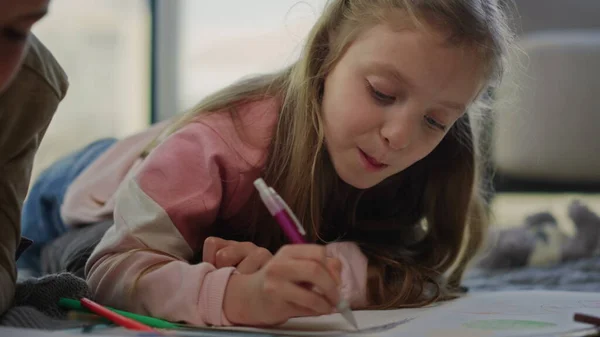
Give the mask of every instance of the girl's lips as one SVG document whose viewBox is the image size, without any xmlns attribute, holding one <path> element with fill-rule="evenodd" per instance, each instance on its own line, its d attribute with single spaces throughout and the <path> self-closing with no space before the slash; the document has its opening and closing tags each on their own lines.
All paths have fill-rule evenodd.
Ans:
<svg viewBox="0 0 600 337">
<path fill-rule="evenodd" d="M 388 166 L 387 164 L 382 163 L 378 161 L 374 158 L 370 156 L 360 149 L 358 149 L 362 161 L 368 171 L 372 171 L 373 172 L 381 170 Z"/>
</svg>

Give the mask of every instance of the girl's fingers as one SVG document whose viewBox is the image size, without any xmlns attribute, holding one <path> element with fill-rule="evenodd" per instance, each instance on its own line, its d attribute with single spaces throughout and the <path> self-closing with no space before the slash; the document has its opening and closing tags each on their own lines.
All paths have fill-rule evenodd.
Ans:
<svg viewBox="0 0 600 337">
<path fill-rule="evenodd" d="M 338 286 L 342 283 L 337 270 L 341 270 L 341 263 L 338 264 L 339 260 L 327 257 L 325 246 L 313 244 L 303 244 L 299 245 L 285 245 L 276 253 L 284 258 L 296 259 L 297 261 L 304 260 L 313 262 L 313 264 L 309 265 L 302 269 L 297 269 L 295 275 L 300 271 L 306 276 L 310 278 L 309 280 L 303 279 L 298 280 L 298 282 L 310 282 L 335 305 L 339 299 L 339 291 Z M 329 273 L 322 273 L 323 268 Z M 318 268 L 315 264 L 322 266 L 322 268 Z M 326 261 L 333 260 L 330 262 Z"/>
<path fill-rule="evenodd" d="M 202 261 L 215 265 L 217 252 L 227 246 L 232 244 L 234 242 L 215 237 L 208 237 L 204 242 L 203 246 Z"/>
<path fill-rule="evenodd" d="M 264 286 L 265 295 L 280 300 L 291 306 L 287 309 L 291 311 L 285 314 L 286 316 L 291 317 L 299 315 L 315 315 L 328 314 L 333 312 L 333 308 L 323 296 L 320 296 L 314 292 L 306 289 L 288 281 L 282 280 L 275 282 L 266 282 Z"/>
<path fill-rule="evenodd" d="M 293 303 L 287 303 L 288 306 L 290 311 L 288 315 L 289 318 L 302 317 L 306 317 L 317 316 L 322 315 L 322 314 L 312 309 L 307 309 L 303 307 L 297 305 Z"/>
<path fill-rule="evenodd" d="M 277 279 L 286 280 L 295 283 L 297 287 L 306 291 L 306 283 L 310 284 L 320 292 L 323 296 L 313 291 L 308 290 L 312 294 L 321 298 L 325 297 L 328 302 L 330 307 L 335 306 L 339 300 L 339 290 L 336 282 L 328 270 L 323 264 L 310 260 L 288 259 L 283 259 L 272 265 L 266 271 L 268 276 Z"/>
<path fill-rule="evenodd" d="M 257 247 L 252 253 L 241 261 L 236 267 L 237 271 L 243 274 L 251 274 L 259 270 L 273 257 L 271 253 L 266 249 L 261 247 Z"/>
<path fill-rule="evenodd" d="M 341 279 L 342 264 L 340 260 L 336 258 L 327 258 L 326 261 L 326 265 L 330 273 L 334 279 L 339 288 L 342 282 Z"/>
<path fill-rule="evenodd" d="M 245 258 L 250 255 L 253 251 L 259 248 L 253 244 L 249 242 L 233 242 L 235 243 L 220 249 L 216 253 L 216 257 L 215 266 L 218 268 L 236 266 Z"/>
</svg>

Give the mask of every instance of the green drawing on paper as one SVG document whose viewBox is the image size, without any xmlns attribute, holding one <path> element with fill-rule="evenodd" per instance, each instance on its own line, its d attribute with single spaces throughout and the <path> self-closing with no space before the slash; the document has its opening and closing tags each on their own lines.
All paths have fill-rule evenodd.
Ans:
<svg viewBox="0 0 600 337">
<path fill-rule="evenodd" d="M 491 320 L 481 320 L 473 321 L 463 324 L 465 327 L 477 329 L 490 330 L 511 330 L 532 329 L 536 329 L 545 328 L 549 327 L 556 326 L 556 324 L 547 322 L 539 321 L 522 320 L 500 319 L 495 319 Z"/>
</svg>

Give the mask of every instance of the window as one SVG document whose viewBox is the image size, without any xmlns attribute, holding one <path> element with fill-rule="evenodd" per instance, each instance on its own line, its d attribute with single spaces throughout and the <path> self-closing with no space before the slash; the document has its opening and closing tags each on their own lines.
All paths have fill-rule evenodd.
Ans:
<svg viewBox="0 0 600 337">
<path fill-rule="evenodd" d="M 197 0 L 127 0 L 97 0 L 92 3 L 76 0 L 52 0 L 49 15 L 34 26 L 34 32 L 53 53 L 69 76 L 70 86 L 67 96 L 61 104 L 40 147 L 33 170 L 34 178 L 42 170 L 60 157 L 103 137 L 123 137 L 143 129 L 150 124 L 150 102 L 154 100 L 157 120 L 164 119 L 188 109 L 207 95 L 246 76 L 278 70 L 294 61 L 298 56 L 307 33 L 322 11 L 326 0 L 221 0 L 217 1 Z M 151 98 L 151 58 L 153 52 L 156 59 L 154 90 Z M 152 38 L 151 4 L 158 23 Z M 152 52 L 151 42 L 153 38 L 156 44 Z"/>
<path fill-rule="evenodd" d="M 95 140 L 104 137 L 122 137 L 144 128 L 149 124 L 150 62 L 150 14 L 146 0 L 97 0 L 92 2 L 76 0 L 52 0 L 50 4 L 49 14 L 34 26 L 33 33 L 50 49 L 69 77 L 70 86 L 66 98 L 62 101 L 39 149 L 33 171 L 33 179 L 42 170 L 62 156 L 80 148 Z"/>
<path fill-rule="evenodd" d="M 180 20 L 177 28 L 180 37 L 178 55 L 178 90 L 175 110 L 179 112 L 194 105 L 205 96 L 245 76 L 277 70 L 294 61 L 298 56 L 307 33 L 318 17 L 324 6 L 325 0 L 257 0 L 253 1 L 243 0 L 224 0 L 214 1 L 180 0 L 179 5 Z"/>
</svg>

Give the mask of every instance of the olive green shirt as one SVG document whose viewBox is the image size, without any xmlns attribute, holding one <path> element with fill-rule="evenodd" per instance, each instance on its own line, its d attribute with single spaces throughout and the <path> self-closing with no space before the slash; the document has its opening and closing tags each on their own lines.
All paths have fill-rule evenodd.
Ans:
<svg viewBox="0 0 600 337">
<path fill-rule="evenodd" d="M 14 80 L 0 97 L 0 314 L 4 313 L 12 304 L 17 276 L 15 261 L 16 250 L 20 240 L 20 216 L 23 201 L 27 193 L 34 157 L 46 130 L 59 103 L 65 95 L 68 87 L 67 76 L 52 55 L 33 34 L 28 41 L 29 46 L 22 65 Z"/>
</svg>

